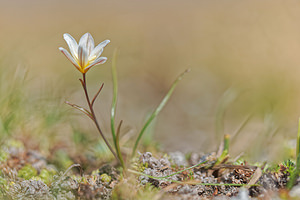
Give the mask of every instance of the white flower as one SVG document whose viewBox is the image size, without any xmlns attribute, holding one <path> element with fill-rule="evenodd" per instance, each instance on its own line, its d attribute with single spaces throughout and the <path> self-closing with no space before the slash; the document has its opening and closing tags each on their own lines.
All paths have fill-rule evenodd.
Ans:
<svg viewBox="0 0 300 200">
<path fill-rule="evenodd" d="M 80 72 L 84 74 L 85 73 L 92 67 L 96 65 L 105 63 L 107 59 L 106 57 L 100 57 L 103 51 L 103 48 L 111 41 L 109 40 L 105 40 L 95 47 L 94 44 L 94 40 L 90 33 L 85 33 L 81 38 L 79 42 L 79 44 L 78 45 L 76 41 L 70 34 L 66 33 L 63 36 L 69 47 L 70 53 L 65 49 L 61 47 L 59 49 L 72 63 Z"/>
</svg>

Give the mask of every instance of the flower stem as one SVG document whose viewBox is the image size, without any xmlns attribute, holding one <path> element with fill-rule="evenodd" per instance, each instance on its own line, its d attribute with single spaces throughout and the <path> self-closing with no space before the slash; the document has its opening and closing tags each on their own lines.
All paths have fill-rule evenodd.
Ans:
<svg viewBox="0 0 300 200">
<path fill-rule="evenodd" d="M 83 87 L 86 98 L 90 111 L 92 118 L 91 118 L 95 124 L 98 131 L 108 147 L 114 156 L 118 161 L 121 165 L 121 163 L 118 157 L 114 151 L 112 147 L 108 141 L 107 140 L 102 131 L 98 122 L 94 111 L 93 106 L 91 103 L 88 93 L 86 85 L 86 76 L 84 72 L 83 74 L 83 78 L 82 80 L 80 79 L 81 82 Z"/>
</svg>

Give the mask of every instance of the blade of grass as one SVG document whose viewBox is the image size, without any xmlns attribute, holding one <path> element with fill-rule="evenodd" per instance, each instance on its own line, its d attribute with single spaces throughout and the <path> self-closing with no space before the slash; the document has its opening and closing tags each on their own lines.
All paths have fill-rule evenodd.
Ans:
<svg viewBox="0 0 300 200">
<path fill-rule="evenodd" d="M 123 169 L 125 169 L 125 167 L 122 155 L 120 150 L 119 141 L 119 137 L 120 127 L 122 123 L 122 121 L 121 120 L 118 130 L 117 135 L 116 137 L 115 122 L 116 108 L 117 100 L 118 86 L 117 75 L 116 64 L 118 51 L 119 50 L 115 49 L 113 54 L 112 65 L 112 72 L 113 90 L 113 96 L 111 110 L 111 131 L 113 138 L 115 149 Z"/>
<path fill-rule="evenodd" d="M 220 142 L 224 134 L 224 120 L 226 112 L 226 110 L 230 105 L 232 103 L 236 100 L 239 95 L 239 93 L 236 89 L 231 87 L 225 91 L 219 102 L 217 109 L 216 118 L 216 133 L 215 137 L 216 141 Z"/>
<path fill-rule="evenodd" d="M 115 144 L 115 148 L 117 146 L 116 143 L 116 139 L 115 124 L 116 106 L 117 100 L 117 96 L 118 86 L 117 77 L 116 64 L 117 54 L 117 50 L 115 50 L 113 54 L 112 65 L 112 71 L 113 89 L 113 96 L 111 110 L 111 130 L 113 138 Z"/>
<path fill-rule="evenodd" d="M 236 140 L 236 139 L 241 132 L 248 123 L 253 115 L 254 114 L 249 114 L 240 125 L 236 130 L 232 136 L 231 143 L 234 144 Z"/>
<path fill-rule="evenodd" d="M 299 153 L 300 147 L 300 117 L 299 119 L 298 126 L 297 141 L 296 156 L 296 160 L 297 158 L 296 163 L 296 167 L 298 171 L 300 168 L 300 151 Z"/>
<path fill-rule="evenodd" d="M 123 121 L 124 120 L 121 120 L 118 126 L 116 136 L 116 141 L 118 148 L 120 148 L 119 144 L 120 136 L 120 132 Z"/>
<path fill-rule="evenodd" d="M 229 134 L 225 134 L 224 137 L 224 150 L 228 155 L 229 153 L 229 149 L 230 135 Z"/>
<path fill-rule="evenodd" d="M 299 117 L 298 126 L 297 140 L 296 153 L 296 167 L 290 176 L 290 179 L 288 183 L 287 184 L 287 189 L 292 189 L 292 187 L 293 187 L 300 172 L 300 151 L 299 153 L 300 147 L 300 119 Z"/>
<path fill-rule="evenodd" d="M 125 168 L 125 164 L 123 158 L 122 154 L 121 156 L 120 143 L 120 132 L 122 124 L 123 121 L 121 120 L 118 126 L 116 134 L 116 143 L 117 147 L 116 145 L 116 150 L 118 154 L 121 164 L 123 168 L 123 172 L 125 173 L 126 172 Z M 119 154 L 120 152 L 120 156 Z"/>
<path fill-rule="evenodd" d="M 262 170 L 258 167 L 255 171 L 247 185 L 248 188 L 252 187 L 250 186 L 256 184 L 261 176 L 262 176 Z"/>
<path fill-rule="evenodd" d="M 156 117 L 166 104 L 171 96 L 175 88 L 178 83 L 183 77 L 186 73 L 190 71 L 190 69 L 188 69 L 183 72 L 183 73 L 179 75 L 175 81 L 173 83 L 171 87 L 168 92 L 159 105 L 156 109 L 151 115 L 146 122 L 142 128 L 137 138 L 133 148 L 131 156 L 134 157 L 138 145 L 140 140 L 148 126 L 149 126 L 155 117 Z"/>
<path fill-rule="evenodd" d="M 222 148 L 222 151 L 218 152 L 219 155 L 218 156 L 217 154 L 218 158 L 216 162 L 215 165 L 218 165 L 227 161 L 229 157 L 229 148 L 230 136 L 229 134 L 225 134 L 224 137 L 222 144 L 219 148 Z"/>
</svg>

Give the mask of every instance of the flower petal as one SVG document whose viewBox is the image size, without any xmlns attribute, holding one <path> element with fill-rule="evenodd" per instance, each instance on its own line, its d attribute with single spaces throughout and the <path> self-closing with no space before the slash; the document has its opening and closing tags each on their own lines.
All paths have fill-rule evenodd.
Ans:
<svg viewBox="0 0 300 200">
<path fill-rule="evenodd" d="M 92 67 L 96 65 L 105 63 L 107 60 L 107 58 L 105 57 L 100 57 L 98 58 L 92 63 L 84 69 L 84 73 L 85 73 Z"/>
<path fill-rule="evenodd" d="M 89 59 L 90 60 L 94 60 L 100 56 L 103 51 L 103 49 L 110 41 L 111 40 L 106 40 L 102 42 L 94 48 L 90 54 Z"/>
<path fill-rule="evenodd" d="M 85 50 L 88 56 L 94 48 L 94 40 L 90 33 L 85 33 L 81 38 L 79 42 L 79 46 L 82 46 Z"/>
<path fill-rule="evenodd" d="M 72 55 L 75 59 L 78 59 L 78 45 L 76 41 L 70 34 L 66 33 L 63 36 L 69 47 L 70 51 Z"/>
<path fill-rule="evenodd" d="M 88 61 L 88 58 L 87 53 L 84 47 L 83 47 L 79 45 L 78 50 L 78 61 L 81 69 L 84 69 L 85 68 Z"/>
<path fill-rule="evenodd" d="M 71 61 L 71 62 L 79 71 L 83 71 L 81 69 L 77 63 L 74 59 L 70 54 L 68 51 L 61 47 L 59 47 L 59 50 L 66 56 L 69 61 Z"/>
</svg>

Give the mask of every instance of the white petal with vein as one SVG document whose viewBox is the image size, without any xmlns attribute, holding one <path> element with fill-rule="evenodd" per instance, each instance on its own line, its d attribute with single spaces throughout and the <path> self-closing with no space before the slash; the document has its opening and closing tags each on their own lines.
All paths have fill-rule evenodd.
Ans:
<svg viewBox="0 0 300 200">
<path fill-rule="evenodd" d="M 80 72 L 85 73 L 93 66 L 105 63 L 107 59 L 106 57 L 100 57 L 103 51 L 103 48 L 111 41 L 109 40 L 105 40 L 95 47 L 94 40 L 91 34 L 89 33 L 85 33 L 80 39 L 78 43 L 76 41 L 70 34 L 66 33 L 63 36 L 69 47 L 70 51 L 70 54 L 68 51 L 63 48 L 59 48 L 60 50 L 72 63 Z"/>
<path fill-rule="evenodd" d="M 90 38 L 92 37 L 89 33 L 85 33 L 80 39 L 79 43 L 79 47 L 81 46 L 85 51 L 88 55 L 89 53 L 89 51 L 94 44 L 90 44 L 93 43 L 93 39 Z"/>
<path fill-rule="evenodd" d="M 87 71 L 92 67 L 96 65 L 105 63 L 107 60 L 107 58 L 105 57 L 100 57 L 98 58 L 91 64 L 89 66 L 85 68 L 85 73 Z"/>
<path fill-rule="evenodd" d="M 59 50 L 66 56 L 69 61 L 71 61 L 72 64 L 79 70 L 80 70 L 80 68 L 77 63 L 67 50 L 63 49 L 65 48 L 60 47 Z"/>
<path fill-rule="evenodd" d="M 76 41 L 70 34 L 66 33 L 63 36 L 69 47 L 71 53 L 74 58 L 78 59 L 78 45 Z"/>
<path fill-rule="evenodd" d="M 103 51 L 103 49 L 110 41 L 111 40 L 106 40 L 100 43 L 100 44 L 96 46 L 90 54 L 90 58 L 94 58 L 94 59 L 99 57 Z"/>
<path fill-rule="evenodd" d="M 87 54 L 86 53 L 85 48 L 83 48 L 83 47 L 79 45 L 78 52 L 78 60 L 80 65 L 82 69 L 86 67 L 87 58 Z"/>
</svg>

